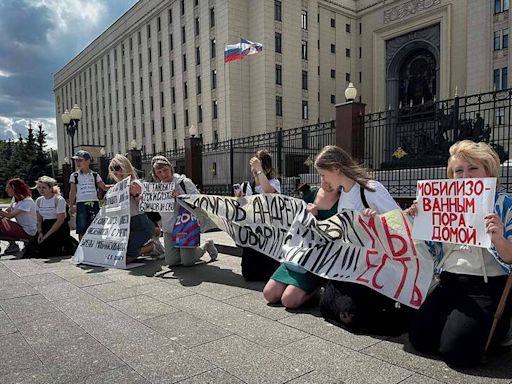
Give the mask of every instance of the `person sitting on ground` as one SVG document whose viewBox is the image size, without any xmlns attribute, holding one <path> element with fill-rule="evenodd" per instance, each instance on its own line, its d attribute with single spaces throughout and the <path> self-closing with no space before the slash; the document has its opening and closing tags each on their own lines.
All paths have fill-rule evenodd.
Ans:
<svg viewBox="0 0 512 384">
<path fill-rule="evenodd" d="M 495 196 L 494 210 L 484 217 L 486 230 L 490 234 L 492 245 L 489 249 L 465 245 L 446 243 L 429 243 L 431 252 L 438 263 L 435 268 L 440 271 L 439 283 L 427 297 L 411 324 L 409 339 L 414 348 L 424 353 L 438 353 L 444 361 L 455 366 L 473 366 L 479 363 L 484 353 L 494 316 L 508 277 L 512 269 L 512 198 L 506 194 L 497 192 Z M 448 177 L 456 179 L 467 178 L 500 177 L 500 161 L 496 152 L 487 143 L 464 140 L 450 146 L 447 170 Z M 498 325 L 490 346 L 496 346 L 503 340 L 509 328 L 512 311 L 512 301 L 510 296 Z M 407 210 L 413 216 L 417 215 L 417 208 L 415 204 Z"/>
<path fill-rule="evenodd" d="M 407 328 L 413 310 L 405 306 L 400 306 L 397 302 L 366 286 L 352 282 L 330 280 L 326 285 L 325 289 L 320 301 L 320 310 L 325 319 L 353 332 L 379 334 L 396 334 L 403 333 Z M 330 145 L 323 148 L 315 160 L 315 166 L 321 177 L 322 182 L 341 192 L 338 205 L 338 212 L 347 209 L 356 210 L 367 216 L 372 216 L 400 208 L 383 185 L 377 181 L 371 180 L 366 170 L 352 159 L 350 155 L 339 147 Z"/>
<path fill-rule="evenodd" d="M 320 286 L 325 280 L 297 265 L 289 265 L 283 262 L 277 269 L 267 283 L 263 291 L 264 298 L 270 303 L 276 303 L 281 302 L 286 308 L 295 309 L 307 302 L 318 290 Z M 307 203 L 307 210 L 319 220 L 325 220 L 337 213 L 338 203 L 340 195 L 339 191 L 322 180 L 321 187 L 300 187 L 303 193 L 303 200 Z"/>
<path fill-rule="evenodd" d="M 70 237 L 70 230 L 67 218 L 67 205 L 65 199 L 61 196 L 59 187 L 57 185 L 56 180 L 48 176 L 41 176 L 37 181 L 36 187 L 40 195 L 36 200 L 38 234 L 37 238 L 39 253 L 44 252 L 46 256 L 57 256 L 69 254 L 73 254 L 75 249 L 75 242 Z"/>
<path fill-rule="evenodd" d="M 165 254 L 165 262 L 169 267 L 181 265 L 186 266 L 191 266 L 201 259 L 205 252 L 208 252 L 212 263 L 218 256 L 218 252 L 214 244 L 213 240 L 210 240 L 200 246 L 194 248 L 184 247 L 179 248 L 175 246 L 172 236 L 173 229 L 177 218 L 178 206 L 176 203 L 174 212 L 160 212 L 162 219 L 162 224 L 161 229 L 163 233 Z M 199 193 L 194 183 L 187 176 L 174 173 L 173 167 L 171 163 L 166 157 L 158 155 L 152 158 L 152 172 L 154 179 L 162 183 L 175 183 L 175 188 L 173 194 L 174 197 L 186 194 L 195 194 Z"/>
<path fill-rule="evenodd" d="M 248 196 L 265 193 L 280 193 L 280 181 L 272 176 L 272 160 L 270 155 L 264 149 L 256 152 L 255 156 L 251 158 L 249 162 L 251 175 L 255 178 L 249 183 L 245 181 L 239 190 L 235 190 L 235 196 L 238 197 Z M 263 254 L 254 249 L 247 247 L 242 247 L 242 256 L 241 267 L 243 277 L 248 281 L 268 281 L 272 275 L 280 265 L 278 261 Z"/>
<path fill-rule="evenodd" d="M 16 253 L 20 251 L 15 241 L 30 240 L 37 232 L 37 226 L 36 207 L 34 202 L 31 197 L 32 192 L 26 182 L 20 178 L 12 178 L 7 181 L 5 190 L 12 199 L 10 206 L 5 210 L 0 210 L 0 240 L 6 240 L 10 242 L 9 249 L 9 253 Z"/>
<path fill-rule="evenodd" d="M 118 183 L 130 175 L 131 178 L 129 191 L 130 195 L 130 234 L 128 240 L 126 255 L 126 262 L 129 263 L 133 261 L 140 255 L 141 249 L 152 237 L 154 232 L 154 225 L 144 212 L 139 210 L 140 196 L 142 192 L 142 184 L 138 178 L 136 171 L 130 161 L 124 155 L 116 154 L 109 164 L 109 176 Z"/>
<path fill-rule="evenodd" d="M 161 215 L 157 212 L 146 212 L 146 214 L 153 224 L 154 226 L 154 231 L 153 238 L 144 245 L 141 250 L 141 255 L 155 257 L 159 259 L 164 257 L 165 250 L 160 241 L 161 233 L 160 225 L 161 219 Z"/>
<path fill-rule="evenodd" d="M 72 158 L 75 162 L 76 167 L 78 171 L 72 173 L 69 180 L 70 184 L 69 200 L 70 214 L 76 214 L 76 232 L 81 239 L 99 211 L 99 204 L 97 187 L 106 192 L 110 186 L 105 185 L 99 174 L 89 169 L 92 158 L 88 151 L 83 150 L 79 150 Z"/>
</svg>

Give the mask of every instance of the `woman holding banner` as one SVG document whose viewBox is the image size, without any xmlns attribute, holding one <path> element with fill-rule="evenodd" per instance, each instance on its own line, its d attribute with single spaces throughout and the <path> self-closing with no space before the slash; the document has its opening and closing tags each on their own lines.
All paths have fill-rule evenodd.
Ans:
<svg viewBox="0 0 512 384">
<path fill-rule="evenodd" d="M 439 353 L 447 363 L 457 366 L 472 366 L 477 364 L 483 356 L 495 313 L 511 269 L 512 257 L 512 198 L 502 193 L 496 193 L 494 212 L 487 214 L 484 219 L 487 232 L 491 235 L 492 247 L 488 249 L 465 245 L 446 243 L 429 243 L 430 251 L 438 261 L 437 270 L 441 272 L 439 276 L 439 283 L 425 300 L 412 324 L 409 336 L 411 343 L 417 350 L 428 353 Z M 448 162 L 447 173 L 449 178 L 470 178 L 499 177 L 500 161 L 495 151 L 485 143 L 465 140 L 452 145 Z M 502 318 L 497 324 L 491 346 L 497 345 L 505 336 L 510 326 L 511 302 L 510 298 L 505 305 Z M 418 208 L 414 205 L 407 210 L 412 216 L 416 215 Z"/>
<path fill-rule="evenodd" d="M 330 280 L 326 286 L 320 302 L 320 310 L 325 319 L 354 332 L 380 334 L 396 334 L 403 333 L 407 328 L 412 309 L 403 306 L 372 289 L 363 285 L 349 282 Z M 341 192 L 338 204 L 338 212 L 347 209 L 356 210 L 367 216 L 372 216 L 400 208 L 385 187 L 377 181 L 371 180 L 366 170 L 358 164 L 340 147 L 329 145 L 320 152 L 315 161 L 315 166 L 321 177 L 322 185 L 327 185 Z"/>
<path fill-rule="evenodd" d="M 276 303 L 281 302 L 286 308 L 295 309 L 301 306 L 309 300 L 317 291 L 320 286 L 325 280 L 314 274 L 294 264 L 287 265 L 284 261 L 273 274 L 263 290 L 263 294 L 266 300 L 270 303 Z M 339 191 L 330 185 L 322 181 L 320 188 L 316 187 L 309 188 L 303 195 L 303 200 L 307 203 L 307 211 L 313 215 L 319 220 L 325 220 L 337 213 L 338 203 L 340 195 Z"/>
<path fill-rule="evenodd" d="M 173 238 L 173 230 L 176 224 L 178 216 L 177 204 L 174 212 L 160 212 L 161 218 L 161 229 L 164 235 L 165 261 L 170 267 L 180 265 L 187 266 L 191 266 L 201 259 L 205 252 L 209 253 L 211 261 L 216 261 L 218 253 L 212 239 L 200 246 L 192 247 L 176 247 Z M 174 197 L 184 194 L 195 194 L 199 193 L 194 183 L 184 175 L 174 173 L 173 167 L 170 161 L 164 156 L 158 156 L 152 157 L 152 174 L 154 179 L 162 183 L 166 183 L 175 182 L 175 188 L 173 194 Z"/>
<path fill-rule="evenodd" d="M 142 247 L 152 238 L 154 230 L 154 226 L 145 213 L 139 210 L 139 206 L 140 196 L 142 192 L 142 185 L 138 178 L 136 171 L 130 161 L 124 155 L 116 154 L 109 164 L 109 176 L 117 182 L 119 182 L 129 176 L 131 177 L 130 190 L 129 188 L 130 198 L 130 232 L 126 254 L 126 263 L 134 261 L 139 255 Z"/>
<path fill-rule="evenodd" d="M 250 183 L 244 182 L 239 189 L 235 190 L 235 197 L 248 196 L 265 193 L 280 193 L 280 181 L 272 176 L 272 160 L 270 154 L 264 150 L 256 151 L 255 156 L 251 158 L 249 162 L 251 174 L 254 178 Z M 280 265 L 278 261 L 271 258 L 249 247 L 244 247 L 242 250 L 242 257 L 241 268 L 243 277 L 249 281 L 267 281 Z"/>
</svg>

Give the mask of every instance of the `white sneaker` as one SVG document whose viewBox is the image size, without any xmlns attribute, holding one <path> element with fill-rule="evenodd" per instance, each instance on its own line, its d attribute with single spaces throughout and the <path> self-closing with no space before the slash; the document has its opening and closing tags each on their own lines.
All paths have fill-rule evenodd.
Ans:
<svg viewBox="0 0 512 384">
<path fill-rule="evenodd" d="M 212 262 L 217 260 L 218 255 L 218 251 L 215 246 L 213 240 L 209 240 L 205 243 L 204 247 L 205 249 L 208 253 L 211 259 L 210 261 Z"/>
<path fill-rule="evenodd" d="M 160 241 L 159 238 L 153 238 L 154 248 L 153 254 L 159 259 L 163 259 L 165 251 L 165 250 Z"/>
<path fill-rule="evenodd" d="M 14 254 L 19 252 L 20 250 L 19 246 L 18 245 L 15 241 L 11 241 L 10 243 L 9 241 L 9 245 L 4 252 L 4 254 Z"/>
</svg>

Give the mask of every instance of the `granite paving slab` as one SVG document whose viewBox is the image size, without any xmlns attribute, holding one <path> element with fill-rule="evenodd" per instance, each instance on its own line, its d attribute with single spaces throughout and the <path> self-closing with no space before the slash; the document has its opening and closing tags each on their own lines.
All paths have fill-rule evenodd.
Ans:
<svg viewBox="0 0 512 384">
<path fill-rule="evenodd" d="M 381 341 L 381 338 L 362 335 L 356 335 L 333 325 L 324 320 L 323 317 L 314 316 L 310 314 L 298 314 L 279 320 L 282 323 L 298 329 L 318 337 L 355 350 L 360 350 L 377 343 Z"/>
<path fill-rule="evenodd" d="M 18 329 L 8 316 L 5 311 L 3 311 L 0 307 L 0 336 L 2 336 L 13 333 L 18 331 Z"/>
<path fill-rule="evenodd" d="M 181 384 L 202 384 L 206 383 L 211 384 L 243 384 L 244 382 L 236 377 L 221 369 L 214 369 L 214 370 L 203 373 L 185 380 L 178 382 Z"/>
<path fill-rule="evenodd" d="M 247 383 L 284 383 L 292 379 L 303 375 L 312 370 L 309 366 L 298 362 L 268 350 L 258 345 L 239 336 L 234 335 L 193 348 L 192 351 L 213 363 L 236 377 L 241 378 Z"/>
<path fill-rule="evenodd" d="M 286 384 L 335 384 L 344 383 L 340 381 L 321 373 L 313 371 L 290 381 Z"/>
<path fill-rule="evenodd" d="M 378 359 L 319 338 L 315 336 L 307 338 L 275 350 L 279 353 L 313 367 L 321 373 L 335 378 L 344 382 L 353 384 L 364 383 L 388 383 L 393 384 L 398 383 L 415 373 L 405 369 Z"/>
<path fill-rule="evenodd" d="M 145 320 L 161 316 L 178 311 L 179 310 L 171 306 L 146 295 L 140 295 L 124 299 L 109 302 L 110 305 L 133 318 L 139 320 Z"/>
<path fill-rule="evenodd" d="M 48 369 L 43 366 L 36 366 L 38 367 L 26 369 L 11 373 L 0 377 L 0 383 L 5 384 L 54 384 L 55 380 Z"/>
<path fill-rule="evenodd" d="M 183 311 L 179 311 L 170 314 L 144 321 L 147 325 L 164 336 L 188 348 L 216 340 L 232 334 L 221 327 L 212 324 L 204 320 L 191 315 Z"/>
<path fill-rule="evenodd" d="M 46 314 L 58 311 L 58 309 L 51 304 L 47 299 L 40 295 L 33 295 L 29 296 L 18 297 L 10 299 L 0 300 L 0 306 L 6 313 L 14 324 L 18 324 L 30 321 L 32 321 L 37 318 L 44 317 Z"/>
<path fill-rule="evenodd" d="M 251 292 L 244 295 L 223 300 L 225 303 L 272 320 L 277 320 L 293 316 L 293 313 L 288 311 L 281 305 L 270 305 L 265 301 L 262 292 Z"/>
<path fill-rule="evenodd" d="M 41 368 L 42 362 L 32 350 L 26 341 L 21 335 L 20 333 L 13 333 L 0 337 L 0 377 L 20 371 L 28 369 Z"/>
<path fill-rule="evenodd" d="M 20 277 L 25 276 L 37 274 L 43 274 L 48 272 L 45 269 L 35 263 L 33 263 L 31 259 L 14 259 L 10 260 L 1 262 L 3 265 Z"/>
<path fill-rule="evenodd" d="M 493 358 L 486 364 L 472 369 L 452 369 L 445 363 L 434 356 L 427 356 L 417 353 L 408 342 L 407 334 L 400 338 L 382 342 L 369 347 L 363 350 L 364 353 L 390 363 L 438 380 L 447 383 L 461 384 L 470 382 L 473 383 L 493 383 L 508 384 L 512 379 L 512 353 L 510 352 L 499 357 Z"/>
<path fill-rule="evenodd" d="M 86 378 L 83 382 L 85 384 L 149 384 L 150 382 L 144 378 L 138 373 L 131 368 L 127 366 L 123 366 L 118 368 L 90 376 Z"/>
<path fill-rule="evenodd" d="M 25 296 L 34 295 L 38 293 L 34 288 L 24 282 L 20 279 L 12 282 L 5 282 L 0 285 L 0 300 L 4 299 L 8 299 Z"/>
</svg>

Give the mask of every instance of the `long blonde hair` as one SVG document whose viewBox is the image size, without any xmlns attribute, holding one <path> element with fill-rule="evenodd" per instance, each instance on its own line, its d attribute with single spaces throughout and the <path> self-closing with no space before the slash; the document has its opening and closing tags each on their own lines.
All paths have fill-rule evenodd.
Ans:
<svg viewBox="0 0 512 384">
<path fill-rule="evenodd" d="M 476 143 L 470 140 L 463 140 L 452 145 L 449 150 L 450 156 L 447 167 L 447 174 L 449 178 L 453 178 L 453 161 L 457 159 L 471 163 L 478 162 L 484 167 L 488 177 L 499 177 L 500 165 L 500 160 L 497 154 L 488 144 L 481 142 Z"/>
<path fill-rule="evenodd" d="M 114 168 L 118 166 L 121 167 L 122 172 L 124 177 L 131 176 L 132 181 L 138 179 L 137 173 L 135 169 L 129 160 L 129 159 L 122 155 L 116 154 L 110 162 L 109 167 L 109 176 L 113 179 L 119 182 L 114 174 Z"/>
<path fill-rule="evenodd" d="M 315 168 L 330 171 L 338 171 L 367 190 L 374 192 L 374 188 L 368 187 L 368 182 L 371 180 L 366 169 L 354 161 L 348 153 L 340 147 L 332 145 L 326 145 L 317 156 L 314 163 Z"/>
</svg>

